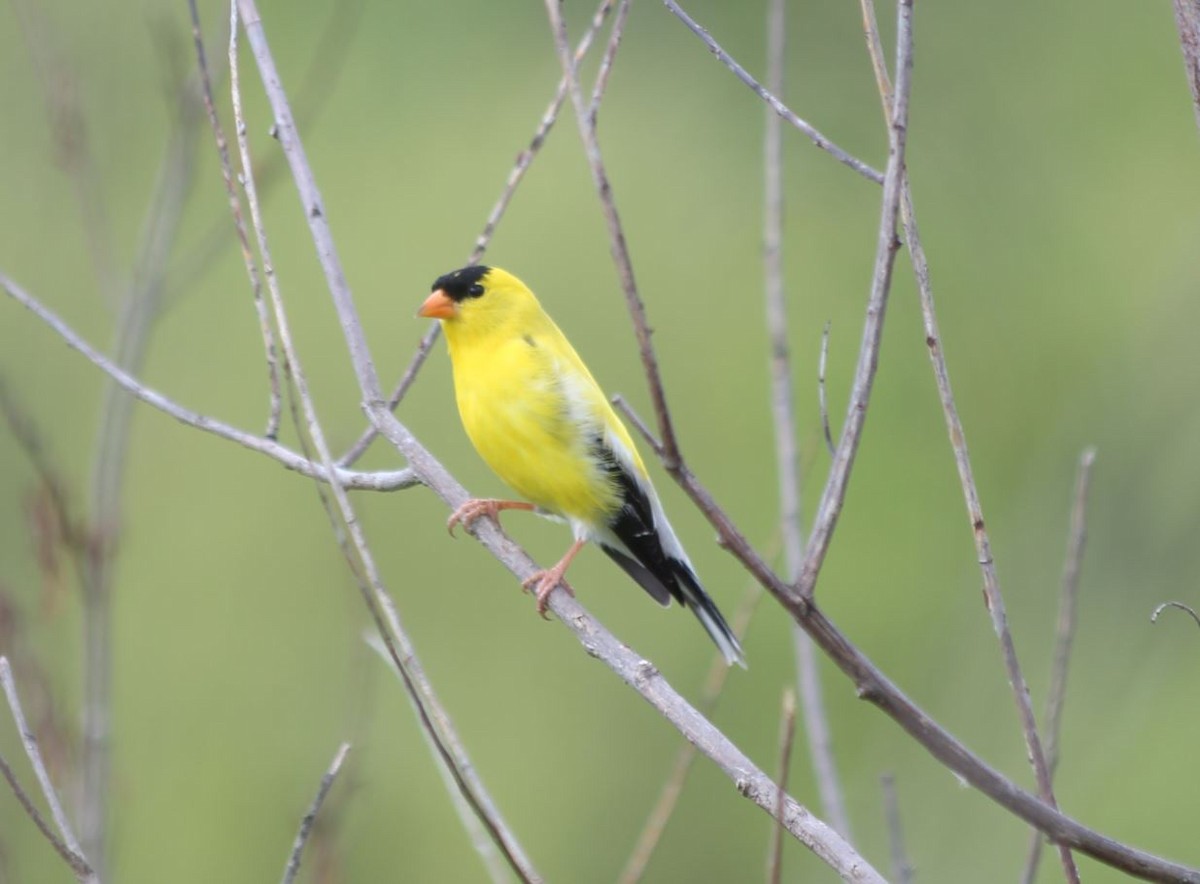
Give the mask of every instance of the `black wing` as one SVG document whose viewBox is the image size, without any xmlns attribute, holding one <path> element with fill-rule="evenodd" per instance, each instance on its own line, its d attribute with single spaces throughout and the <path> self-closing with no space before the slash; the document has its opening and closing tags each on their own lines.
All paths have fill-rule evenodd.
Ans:
<svg viewBox="0 0 1200 884">
<path fill-rule="evenodd" d="M 659 603 L 667 606 L 672 596 L 695 614 L 729 663 L 744 663 L 740 644 L 713 601 L 704 590 L 687 562 L 667 553 L 662 544 L 662 535 L 655 525 L 654 508 L 647 492 L 601 437 L 592 439 L 590 449 L 595 461 L 612 484 L 622 505 L 608 520 L 608 527 L 625 548 L 619 549 L 600 540 L 600 548 Z"/>
</svg>

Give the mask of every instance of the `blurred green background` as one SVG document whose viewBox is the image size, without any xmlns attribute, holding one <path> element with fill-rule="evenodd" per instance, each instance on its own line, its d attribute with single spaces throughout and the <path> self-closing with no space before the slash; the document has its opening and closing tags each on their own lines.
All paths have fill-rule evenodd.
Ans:
<svg viewBox="0 0 1200 884">
<path fill-rule="evenodd" d="M 1200 605 L 1197 244 L 1200 240 L 1200 147 L 1169 4 L 924 2 L 918 3 L 909 164 L 949 359 L 1018 648 L 1040 713 L 1045 697 L 1074 466 L 1084 445 L 1098 446 L 1077 641 L 1064 720 L 1058 794 L 1064 809 L 1114 838 L 1197 865 L 1200 633 L 1177 611 L 1152 627 L 1151 610 L 1168 597 Z M 399 685 L 360 640 L 368 622 L 310 482 L 259 456 L 136 407 L 115 570 L 111 880 L 125 882 L 277 881 L 303 810 L 340 740 L 355 744 L 307 866 L 338 882 L 483 880 Z M 286 85 L 299 103 L 314 56 L 325 102 L 305 141 L 384 384 L 398 378 L 426 324 L 413 315 L 434 277 L 461 264 L 552 93 L 559 74 L 542 3 L 364 3 L 335 13 L 353 32 L 345 51 L 327 48 L 330 4 L 265 2 L 262 17 Z M 658 2 L 635 3 L 600 118 L 600 132 L 685 452 L 695 470 L 759 549 L 771 547 L 777 510 L 761 271 L 763 106 Z M 481 775 L 540 870 L 552 881 L 610 882 L 620 870 L 680 743 L 680 736 L 555 625 L 541 623 L 509 574 L 472 540 L 448 540 L 440 501 L 418 490 L 355 497 L 390 590 Z M 1033 783 L 994 638 L 929 366 L 907 256 L 901 252 L 866 438 L 818 594 L 832 617 L 907 692 L 975 750 L 1028 788 Z M 107 350 L 117 310 L 98 282 L 73 178 L 51 131 L 44 94 L 77 94 L 113 265 L 127 281 L 175 111 L 168 84 L 194 67 L 183 2 L 108 5 L 22 0 L 0 10 L 0 267 Z M 839 423 L 855 361 L 877 227 L 879 191 L 786 130 L 787 286 L 809 513 L 830 463 L 820 441 L 815 378 L 822 325 L 832 320 L 828 391 Z M 822 663 L 835 745 L 858 846 L 882 871 L 888 868 L 879 775 L 895 772 L 908 848 L 922 881 L 1013 881 L 1025 860 L 1026 827 L 950 775 Z M 597 200 L 568 111 L 520 189 L 486 256 L 534 286 L 606 388 L 649 407 Z M 168 304 L 152 333 L 142 377 L 183 404 L 259 432 L 266 418 L 265 368 L 244 270 L 232 246 L 196 267 L 184 260 L 228 214 L 210 134 L 200 127 L 196 173 L 167 274 Z M 82 677 L 80 600 L 68 566 L 55 579 L 39 567 L 29 514 L 36 476 L 7 429 L 0 431 L 0 591 L 18 620 L 5 637 L 31 708 L 55 711 L 62 737 L 77 741 Z M 849 151 L 882 168 L 886 143 L 855 2 L 788 3 L 787 102 Z M 0 304 L 0 374 L 39 427 L 79 509 L 85 509 L 105 380 L 11 300 Z M 281 180 L 269 195 L 266 222 L 301 352 L 331 442 L 341 450 L 364 425 L 343 342 L 292 190 Z M 648 872 L 648 881 L 744 881 L 761 877 L 770 825 L 707 761 L 699 762 Z M 588 551 L 572 570 L 582 602 L 693 699 L 713 653 L 693 618 L 656 608 L 603 557 Z M 763 767 L 775 769 L 780 694 L 795 673 L 787 618 L 764 601 L 745 642 L 751 669 L 734 672 L 714 720 Z M 441 344 L 398 415 L 475 494 L 503 493 L 460 432 Z M 748 579 L 660 470 L 659 492 L 711 593 L 732 614 Z M 0 797 L 0 869 L 10 882 L 69 881 L 69 873 L 5 791 Z M 764 6 L 707 1 L 687 7 L 753 73 L 764 71 Z M 563 528 L 515 515 L 505 525 L 545 563 L 568 542 Z M 252 61 L 242 56 L 252 143 L 261 159 L 276 151 Z M 786 845 L 787 880 L 829 880 L 834 876 L 795 842 Z M 804 745 L 798 741 L 791 791 L 818 809 Z M 8 716 L 0 714 L 0 746 L 33 788 Z M 228 11 L 206 2 L 201 11 L 211 40 Z M 593 8 L 571 0 L 567 17 L 576 36 Z M 380 443 L 366 463 L 395 468 L 399 458 Z M 1122 877 L 1081 858 L 1089 882 Z M 890 52 L 893 10 L 878 10 Z M 70 780 L 71 751 L 55 770 Z"/>
</svg>

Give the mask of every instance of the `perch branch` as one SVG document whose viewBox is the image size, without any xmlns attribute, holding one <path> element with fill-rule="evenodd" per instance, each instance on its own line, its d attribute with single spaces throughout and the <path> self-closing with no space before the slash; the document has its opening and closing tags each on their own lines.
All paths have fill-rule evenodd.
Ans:
<svg viewBox="0 0 1200 884">
<path fill-rule="evenodd" d="M 618 884 L 637 884 L 641 879 L 675 809 L 687 778 L 697 754 L 696 746 L 689 741 L 681 745 L 669 774 L 644 824 L 635 846 L 618 880 Z M 715 652 L 697 707 L 701 715 L 711 718 L 730 673 L 731 669 L 720 652 Z M 743 599 L 732 619 L 732 629 L 739 642 L 743 637 L 762 596 L 761 586 L 753 581 L 744 594 Z"/>
<path fill-rule="evenodd" d="M 423 669 L 384 584 L 362 527 L 344 489 L 335 481 L 330 484 L 340 522 L 321 496 L 365 603 L 417 709 L 419 722 L 434 743 L 438 758 L 450 772 L 459 788 L 521 881 L 534 882 L 542 880 L 476 774 L 449 719 Z M 274 113 L 276 137 L 282 145 L 307 214 L 308 223 L 353 360 L 361 390 L 371 403 L 380 402 L 378 382 L 365 340 L 316 187 L 253 0 L 234 0 L 230 13 L 235 19 L 239 10 L 247 38 Z M 279 333 L 311 440 L 329 474 L 336 470 L 292 338 L 274 273 L 268 273 L 268 288 Z M 253 187 L 246 188 L 261 253 L 268 255 Z"/>
</svg>

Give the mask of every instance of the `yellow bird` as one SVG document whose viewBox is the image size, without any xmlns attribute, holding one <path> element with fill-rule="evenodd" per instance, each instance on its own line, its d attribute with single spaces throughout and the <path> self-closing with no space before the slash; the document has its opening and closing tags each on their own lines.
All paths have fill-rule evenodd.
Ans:
<svg viewBox="0 0 1200 884">
<path fill-rule="evenodd" d="M 441 320 L 452 364 L 457 404 L 464 428 L 481 457 L 524 501 L 472 499 L 456 510 L 448 521 L 448 529 L 509 509 L 522 509 L 569 522 L 575 541 L 556 565 L 533 575 L 523 585 L 535 589 L 538 611 L 544 615 L 548 597 L 556 585 L 571 593 L 563 577 L 571 561 L 588 541 L 593 541 L 661 605 L 668 606 L 672 596 L 694 613 L 728 662 L 745 664 L 740 644 L 698 579 L 665 514 L 632 439 L 584 363 L 526 285 L 502 269 L 476 265 L 439 276 L 418 315 Z"/>
</svg>

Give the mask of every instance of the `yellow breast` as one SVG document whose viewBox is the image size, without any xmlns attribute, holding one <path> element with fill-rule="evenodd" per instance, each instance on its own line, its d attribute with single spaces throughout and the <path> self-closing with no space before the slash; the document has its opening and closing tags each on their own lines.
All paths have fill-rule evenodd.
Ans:
<svg viewBox="0 0 1200 884">
<path fill-rule="evenodd" d="M 586 522 L 602 521 L 619 507 L 615 488 L 594 462 L 589 449 L 597 424 L 579 421 L 595 382 L 573 376 L 573 368 L 557 358 L 544 331 L 513 335 L 494 335 L 490 341 L 474 340 L 462 347 L 448 328 L 457 402 L 464 428 L 479 454 L 496 474 L 523 498 L 552 513 Z"/>
</svg>

